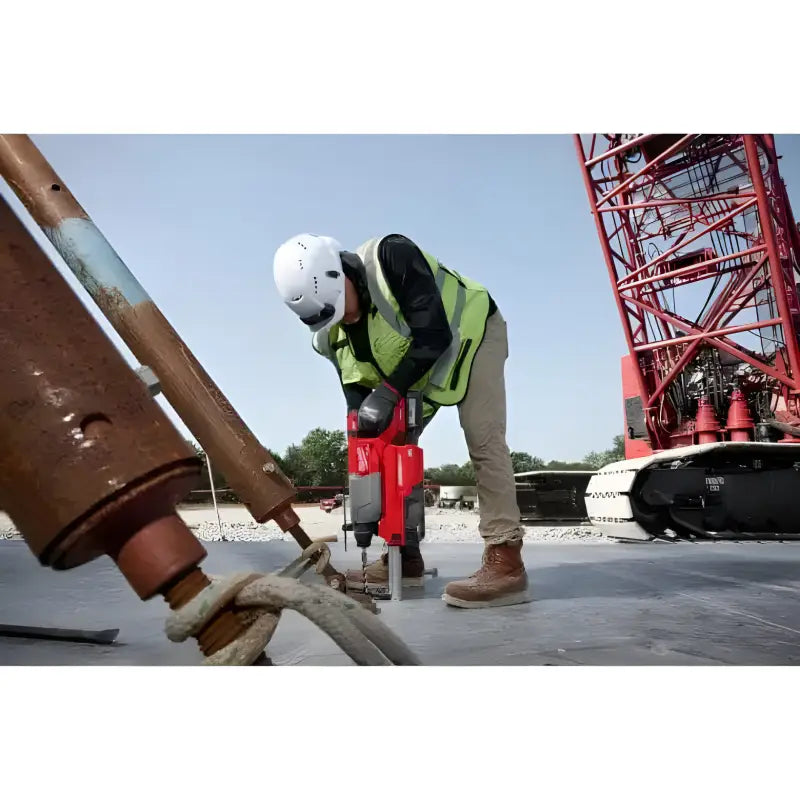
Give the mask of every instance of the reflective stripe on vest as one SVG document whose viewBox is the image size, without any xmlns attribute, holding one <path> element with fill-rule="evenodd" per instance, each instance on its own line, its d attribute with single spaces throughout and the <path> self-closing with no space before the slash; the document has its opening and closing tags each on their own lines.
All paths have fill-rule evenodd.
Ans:
<svg viewBox="0 0 800 800">
<path fill-rule="evenodd" d="M 397 309 L 393 308 L 391 303 L 386 297 L 392 295 L 379 264 L 377 251 L 382 238 L 374 238 L 358 248 L 357 254 L 365 265 L 366 276 L 370 298 L 378 311 L 399 335 L 405 338 L 410 337 L 411 332 L 409 327 L 399 314 Z"/>
<path fill-rule="evenodd" d="M 316 352 L 330 360 L 335 361 L 333 350 L 330 343 L 330 339 L 328 331 L 314 333 L 312 339 L 312 347 Z"/>
<path fill-rule="evenodd" d="M 462 343 L 460 332 L 461 319 L 466 299 L 466 289 L 459 283 L 457 290 L 456 302 L 454 308 L 452 321 L 450 326 L 452 337 L 449 347 L 435 363 L 431 373 L 431 382 L 438 386 L 442 386 L 452 367 L 460 354 Z M 439 276 L 442 276 L 441 283 L 443 287 L 446 277 L 445 269 L 440 268 L 437 273 L 437 287 L 439 283 Z"/>
</svg>

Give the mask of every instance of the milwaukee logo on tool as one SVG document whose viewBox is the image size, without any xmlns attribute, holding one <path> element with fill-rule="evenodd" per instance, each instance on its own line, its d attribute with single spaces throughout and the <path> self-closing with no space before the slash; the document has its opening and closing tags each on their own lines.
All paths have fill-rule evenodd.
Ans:
<svg viewBox="0 0 800 800">
<path fill-rule="evenodd" d="M 369 446 L 361 446 L 356 449 L 357 463 L 357 471 L 361 474 L 367 474 L 369 471 Z"/>
</svg>

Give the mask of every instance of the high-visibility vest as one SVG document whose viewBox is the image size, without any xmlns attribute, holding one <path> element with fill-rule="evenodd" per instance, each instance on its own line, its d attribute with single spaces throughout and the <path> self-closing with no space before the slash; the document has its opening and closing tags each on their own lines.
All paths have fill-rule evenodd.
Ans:
<svg viewBox="0 0 800 800">
<path fill-rule="evenodd" d="M 365 242 L 357 251 L 364 265 L 372 307 L 367 316 L 368 335 L 373 362 L 359 361 L 352 350 L 344 327 L 339 323 L 326 332 L 313 334 L 313 349 L 337 365 L 344 384 L 357 384 L 374 389 L 395 370 L 411 344 L 411 333 L 398 304 L 385 278 L 378 254 L 382 236 Z M 446 267 L 433 256 L 422 251 L 430 266 L 440 293 L 452 335 L 451 344 L 430 369 L 411 389 L 422 391 L 424 396 L 434 407 L 458 404 L 465 397 L 474 356 L 483 339 L 490 305 L 488 292 L 483 286 Z"/>
</svg>

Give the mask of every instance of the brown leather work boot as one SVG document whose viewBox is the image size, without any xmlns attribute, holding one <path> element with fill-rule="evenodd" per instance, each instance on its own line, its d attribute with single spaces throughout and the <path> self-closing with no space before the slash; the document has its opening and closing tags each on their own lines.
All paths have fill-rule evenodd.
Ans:
<svg viewBox="0 0 800 800">
<path fill-rule="evenodd" d="M 408 547 L 401 548 L 402 579 L 401 584 L 403 588 L 423 587 L 425 567 L 423 559 L 418 547 Z M 367 589 L 389 589 L 388 553 L 383 553 L 378 560 L 368 565 L 366 569 Z M 361 569 L 352 569 L 345 572 L 347 590 L 363 591 L 364 585 L 364 576 Z"/>
<path fill-rule="evenodd" d="M 481 568 L 470 577 L 447 584 L 442 598 L 448 605 L 464 608 L 479 608 L 503 606 L 530 602 L 532 598 L 528 591 L 528 580 L 521 554 L 522 541 L 496 545 L 486 545 Z"/>
</svg>

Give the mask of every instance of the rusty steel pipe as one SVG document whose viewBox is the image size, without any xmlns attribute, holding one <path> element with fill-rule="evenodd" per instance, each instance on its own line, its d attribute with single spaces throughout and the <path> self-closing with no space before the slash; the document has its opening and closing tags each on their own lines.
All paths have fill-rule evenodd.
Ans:
<svg viewBox="0 0 800 800">
<path fill-rule="evenodd" d="M 175 506 L 199 481 L 201 463 L 171 423 L 6 202 L 0 196 L 0 507 L 8 514 L 41 564 L 60 570 L 72 568 L 109 554 L 136 593 L 145 600 L 162 593 L 173 608 L 180 607 L 209 583 L 198 566 L 207 551 L 175 512 Z M 215 652 L 238 636 L 245 626 L 228 607 L 209 622 L 197 636 L 204 653 Z"/>
<path fill-rule="evenodd" d="M 266 450 L 257 440 L 167 320 L 30 139 L 24 135 L 1 135 L 0 140 L 0 172 L 141 364 L 150 367 L 159 379 L 163 394 L 225 475 L 234 491 L 240 495 L 258 523 L 274 518 L 285 530 L 300 522 L 290 507 L 295 491 Z"/>
<path fill-rule="evenodd" d="M 0 135 L 0 173 L 22 202 L 140 363 L 152 369 L 160 382 L 162 393 L 225 476 L 234 492 L 240 497 L 256 521 L 261 523 L 271 519 L 293 536 L 302 549 L 310 546 L 312 541 L 302 528 L 291 505 L 296 491 L 269 453 L 257 439 L 136 279 L 27 135 Z M 323 573 L 331 585 L 340 588 L 340 574 L 329 564 Z"/>
</svg>

